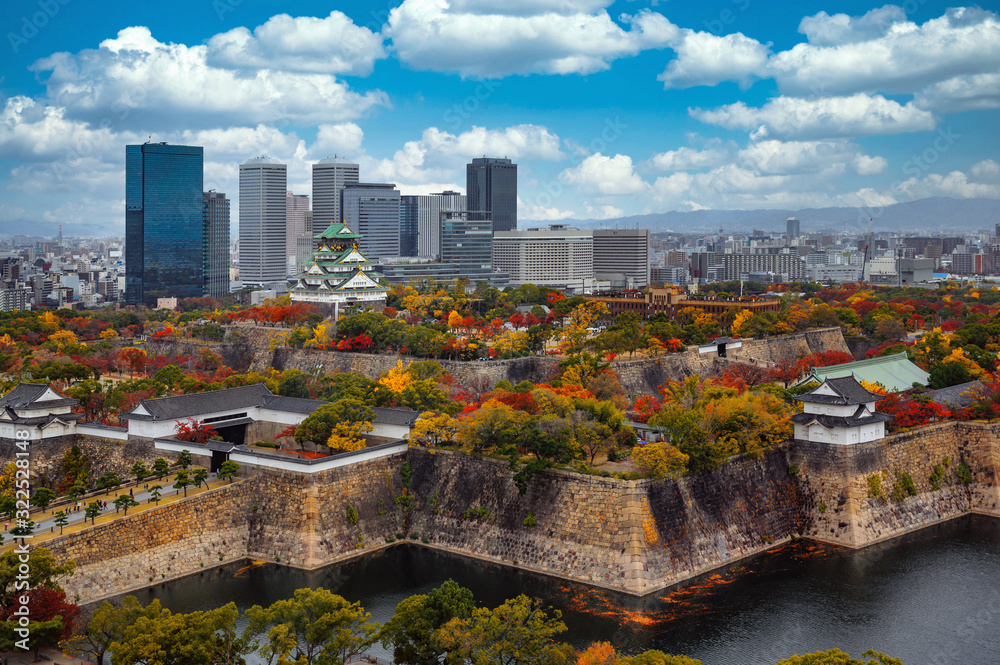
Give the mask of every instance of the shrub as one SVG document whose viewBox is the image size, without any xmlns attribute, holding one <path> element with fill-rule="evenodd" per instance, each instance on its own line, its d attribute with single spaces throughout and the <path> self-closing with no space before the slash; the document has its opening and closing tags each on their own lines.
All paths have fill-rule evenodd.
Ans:
<svg viewBox="0 0 1000 665">
<path fill-rule="evenodd" d="M 867 476 L 868 494 L 870 498 L 886 501 L 886 495 L 882 483 L 882 478 L 880 473 L 872 473 Z"/>
</svg>

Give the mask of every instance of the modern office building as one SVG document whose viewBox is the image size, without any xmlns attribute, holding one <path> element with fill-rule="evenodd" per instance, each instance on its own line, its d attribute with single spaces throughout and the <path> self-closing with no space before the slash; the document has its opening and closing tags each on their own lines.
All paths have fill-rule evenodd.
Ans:
<svg viewBox="0 0 1000 665">
<path fill-rule="evenodd" d="M 199 146 L 169 145 L 165 143 L 146 143 L 126 146 L 125 217 L 126 242 L 125 251 L 125 304 L 155 306 L 157 299 L 164 297 L 201 297 L 204 291 L 203 148 Z"/>
<path fill-rule="evenodd" d="M 595 278 L 605 279 L 617 273 L 623 274 L 629 288 L 640 289 L 649 284 L 650 264 L 650 233 L 648 229 L 602 229 L 593 231 L 593 258 Z"/>
<path fill-rule="evenodd" d="M 457 211 L 466 209 L 467 196 L 452 191 L 446 191 L 427 195 L 407 195 L 401 197 L 401 257 L 414 256 L 431 259 L 439 258 L 441 253 L 440 234 L 440 211 Z M 411 235 L 415 238 L 415 253 L 407 253 L 414 245 L 409 244 Z"/>
<path fill-rule="evenodd" d="M 230 242 L 230 201 L 224 193 L 212 190 L 203 194 L 203 233 L 204 295 L 216 299 L 224 297 L 229 294 Z"/>
<path fill-rule="evenodd" d="M 468 275 L 482 275 L 481 279 L 487 279 L 493 271 L 492 256 L 493 224 L 488 212 L 482 211 L 442 211 L 440 214 L 441 262 L 459 265 L 460 273 Z"/>
<path fill-rule="evenodd" d="M 346 186 L 342 192 L 341 199 L 343 222 L 360 235 L 359 247 L 371 261 L 376 262 L 383 257 L 400 257 L 400 193 L 393 183 L 353 183 Z"/>
<path fill-rule="evenodd" d="M 801 233 L 801 228 L 800 221 L 794 217 L 789 217 L 786 221 L 786 237 L 790 240 L 800 237 Z"/>
<path fill-rule="evenodd" d="M 306 225 L 309 208 L 309 195 L 297 195 L 288 190 L 286 197 L 286 260 L 287 274 L 292 275 L 296 273 L 296 246 L 298 237 L 308 234 L 312 236 L 311 219 L 308 228 Z"/>
<path fill-rule="evenodd" d="M 359 165 L 342 158 L 333 157 L 321 160 L 312 166 L 312 195 L 313 227 L 310 232 L 312 236 L 320 235 L 334 222 L 342 223 L 341 192 L 348 184 L 355 184 L 359 182 Z"/>
<path fill-rule="evenodd" d="M 520 231 L 499 231 L 494 233 L 492 250 L 493 268 L 508 273 L 512 285 L 532 284 L 581 292 L 592 286 L 594 277 L 593 262 L 593 237 L 591 231 L 585 231 L 563 225 L 553 225 L 546 229 L 531 229 Z"/>
<path fill-rule="evenodd" d="M 484 158 L 475 158 L 467 166 L 467 205 L 469 210 L 485 211 L 490 213 L 495 231 L 509 231 L 517 229 L 517 165 L 506 158 Z"/>
<path fill-rule="evenodd" d="M 244 285 L 283 289 L 286 279 L 286 227 L 287 166 L 275 159 L 263 157 L 251 159 L 240 165 L 239 234 L 240 250 L 239 259 L 240 279 Z"/>
</svg>

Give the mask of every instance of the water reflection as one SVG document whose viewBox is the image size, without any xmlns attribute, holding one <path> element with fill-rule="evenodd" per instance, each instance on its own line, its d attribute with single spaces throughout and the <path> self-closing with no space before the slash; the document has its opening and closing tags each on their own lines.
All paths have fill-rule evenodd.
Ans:
<svg viewBox="0 0 1000 665">
<path fill-rule="evenodd" d="M 970 516 L 858 552 L 801 541 L 641 599 L 410 546 L 397 547 L 357 561 L 308 573 L 274 565 L 231 565 L 158 586 L 137 594 L 142 603 L 157 598 L 173 611 L 205 610 L 233 600 L 242 610 L 254 604 L 266 605 L 291 596 L 295 588 L 323 586 L 364 605 L 376 621 L 385 622 L 403 597 L 431 590 L 450 577 L 473 590 L 479 604 L 493 606 L 520 593 L 538 596 L 563 612 L 569 631 L 565 639 L 579 646 L 604 639 L 631 653 L 653 648 L 690 655 L 708 664 L 739 663 L 769 665 L 790 654 L 839 647 L 857 656 L 870 647 L 902 658 L 906 664 L 989 663 L 1000 660 L 1000 519 Z"/>
</svg>

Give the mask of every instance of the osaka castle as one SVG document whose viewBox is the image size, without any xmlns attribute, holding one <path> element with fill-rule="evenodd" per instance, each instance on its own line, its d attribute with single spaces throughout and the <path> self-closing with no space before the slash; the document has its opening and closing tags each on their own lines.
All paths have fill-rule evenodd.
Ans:
<svg viewBox="0 0 1000 665">
<path fill-rule="evenodd" d="M 358 242 L 362 236 L 353 232 L 345 223 L 332 223 L 325 231 L 315 237 L 318 246 L 304 266 L 305 270 L 294 277 L 296 283 L 291 287 L 289 293 L 292 301 L 332 305 L 336 310 L 340 304 L 362 303 L 384 304 L 388 289 L 379 283 L 375 267 L 358 248 Z"/>
</svg>

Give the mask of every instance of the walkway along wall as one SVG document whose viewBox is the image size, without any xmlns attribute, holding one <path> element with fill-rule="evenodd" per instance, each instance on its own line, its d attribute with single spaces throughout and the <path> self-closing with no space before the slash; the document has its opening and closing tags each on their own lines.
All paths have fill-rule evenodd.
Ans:
<svg viewBox="0 0 1000 665">
<path fill-rule="evenodd" d="M 401 533 L 407 542 L 638 595 L 642 595 L 780 544 L 797 535 L 851 547 L 861 547 L 973 511 L 1000 517 L 997 473 L 1000 426 L 949 422 L 894 436 L 884 442 L 836 447 L 798 442 L 758 459 L 739 459 L 704 475 L 664 481 L 625 481 L 554 471 L 544 473 L 520 496 L 505 462 L 443 451 L 415 448 L 397 455 L 309 476 L 292 472 L 262 471 L 232 486 L 53 541 L 52 546 L 59 558 L 76 558 L 81 571 L 65 586 L 86 601 L 190 573 L 230 560 L 249 558 L 313 569 L 397 544 Z M 897 501 L 869 496 L 867 476 L 884 471 L 888 490 L 899 473 L 910 473 L 917 493 Z M 947 456 L 952 470 L 936 491 L 928 478 Z M 959 482 L 954 471 L 964 461 L 973 475 L 968 485 Z"/>
</svg>

